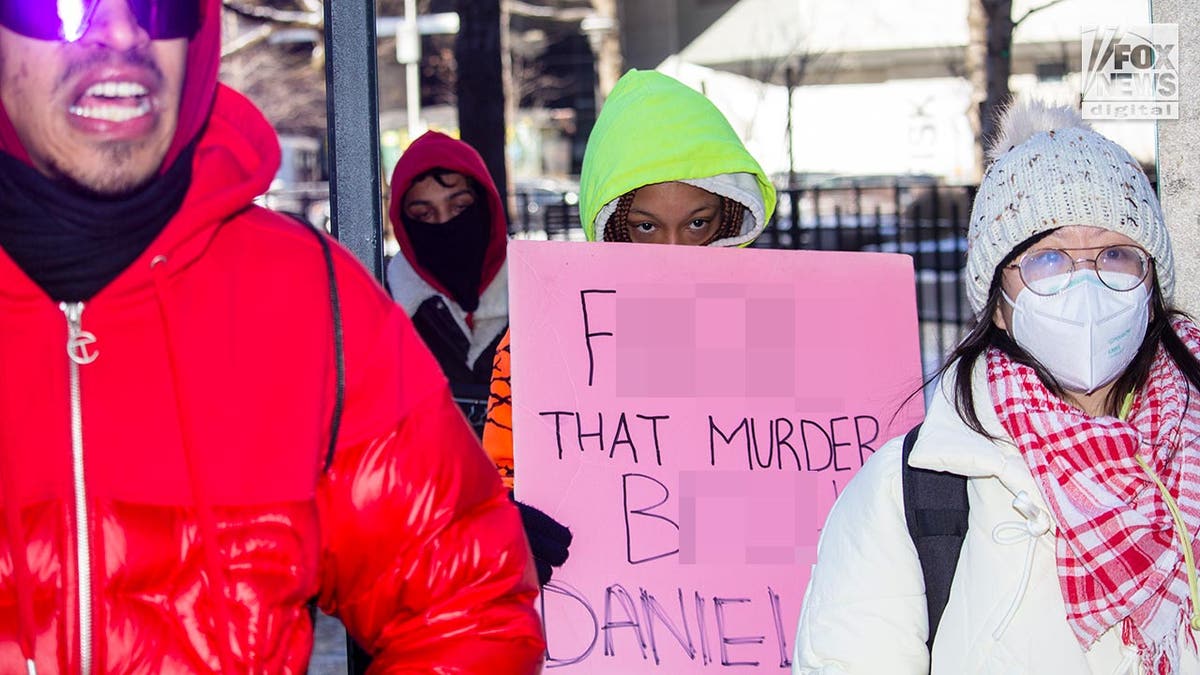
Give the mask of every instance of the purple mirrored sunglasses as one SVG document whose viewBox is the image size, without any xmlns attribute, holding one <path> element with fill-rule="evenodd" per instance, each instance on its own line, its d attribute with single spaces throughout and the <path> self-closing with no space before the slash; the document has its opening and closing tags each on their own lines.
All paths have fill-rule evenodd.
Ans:
<svg viewBox="0 0 1200 675">
<path fill-rule="evenodd" d="M 0 0 L 0 25 L 26 37 L 41 40 L 74 42 L 85 33 L 100 0 Z M 139 25 L 155 40 L 193 37 L 201 22 L 200 0 L 126 0 Z"/>
</svg>

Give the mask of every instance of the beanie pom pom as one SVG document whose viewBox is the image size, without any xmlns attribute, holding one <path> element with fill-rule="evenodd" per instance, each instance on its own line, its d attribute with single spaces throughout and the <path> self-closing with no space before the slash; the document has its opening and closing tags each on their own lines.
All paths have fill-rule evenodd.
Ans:
<svg viewBox="0 0 1200 675">
<path fill-rule="evenodd" d="M 1039 133 L 1070 128 L 1091 129 L 1090 125 L 1084 121 L 1076 109 L 1065 106 L 1049 106 L 1039 101 L 1010 105 L 1003 113 L 998 125 L 996 135 L 989 147 L 987 155 L 989 160 L 994 160 Z"/>
</svg>

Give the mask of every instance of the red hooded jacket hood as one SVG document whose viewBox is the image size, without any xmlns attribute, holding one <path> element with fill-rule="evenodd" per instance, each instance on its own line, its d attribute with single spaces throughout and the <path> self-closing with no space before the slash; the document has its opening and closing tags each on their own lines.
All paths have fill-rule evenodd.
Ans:
<svg viewBox="0 0 1200 675">
<path fill-rule="evenodd" d="M 482 158 L 476 150 L 466 143 L 435 131 L 428 131 L 412 143 L 401 157 L 393 172 L 390 187 L 389 219 L 402 254 L 419 276 L 441 294 L 450 295 L 445 286 L 417 262 L 408 234 L 400 217 L 403 198 L 416 177 L 432 169 L 444 169 L 469 176 L 481 186 L 485 194 L 491 221 L 491 235 L 485 252 L 479 290 L 481 294 L 488 288 L 506 261 L 507 226 L 503 202 Z"/>
<path fill-rule="evenodd" d="M 220 48 L 221 0 L 200 0 L 201 25 L 196 34 L 189 42 L 187 57 L 187 70 L 181 97 L 179 118 L 175 135 L 159 170 L 160 174 L 170 167 L 185 146 L 195 138 L 208 121 L 218 82 Z M 0 150 L 31 164 L 28 152 L 20 140 L 7 112 L 0 102 Z"/>
</svg>

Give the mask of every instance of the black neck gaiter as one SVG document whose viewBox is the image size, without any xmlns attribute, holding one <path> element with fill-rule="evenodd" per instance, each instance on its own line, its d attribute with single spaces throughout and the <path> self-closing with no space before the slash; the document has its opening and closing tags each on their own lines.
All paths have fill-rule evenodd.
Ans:
<svg viewBox="0 0 1200 675">
<path fill-rule="evenodd" d="M 22 270 L 54 300 L 71 302 L 88 300 L 113 280 L 141 254 L 177 212 L 190 185 L 193 146 L 188 146 L 167 171 L 133 193 L 111 198 L 83 193 L 77 187 L 49 179 L 30 166 L 8 154 L 0 152 L 0 245 Z"/>
<path fill-rule="evenodd" d="M 401 218 L 408 235 L 417 263 L 445 287 L 455 302 L 466 312 L 473 312 L 478 308 L 483 263 L 490 236 L 490 218 L 486 205 L 478 201 L 445 223 L 433 224 L 420 222 L 402 213 Z"/>
</svg>

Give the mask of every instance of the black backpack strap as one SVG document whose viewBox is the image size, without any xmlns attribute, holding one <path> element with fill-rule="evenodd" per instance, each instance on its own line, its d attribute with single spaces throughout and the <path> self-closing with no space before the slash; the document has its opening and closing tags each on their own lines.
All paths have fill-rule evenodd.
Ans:
<svg viewBox="0 0 1200 675">
<path fill-rule="evenodd" d="M 345 391 L 345 373 L 343 327 L 335 268 L 330 245 L 323 231 L 315 227 L 307 226 L 316 236 L 321 246 L 329 283 L 336 376 L 335 402 L 330 425 L 330 439 L 322 470 L 327 471 L 332 462 L 337 442 L 344 405 Z"/>
<path fill-rule="evenodd" d="M 297 218 L 305 227 L 314 233 L 321 247 L 329 286 L 332 332 L 335 362 L 335 400 L 331 418 L 329 443 L 322 467 L 323 474 L 329 469 L 336 450 L 345 397 L 345 384 L 344 339 L 342 317 L 335 267 L 330 244 L 323 230 Z M 308 600 L 307 607 L 311 624 L 315 635 L 318 609 L 316 595 Z M 351 647 L 352 644 L 365 658 L 365 654 L 347 634 L 347 656 L 350 669 L 354 668 L 356 663 Z M 360 662 L 369 663 L 369 658 Z M 354 669 L 355 673 L 362 672 Z"/>
<path fill-rule="evenodd" d="M 904 437 L 902 457 L 902 487 L 906 524 L 917 551 L 925 582 L 929 629 L 928 647 L 932 648 L 940 620 L 947 603 L 961 548 L 967 529 L 968 503 L 965 476 L 910 467 L 909 459 L 921 425 L 917 424 Z"/>
</svg>

